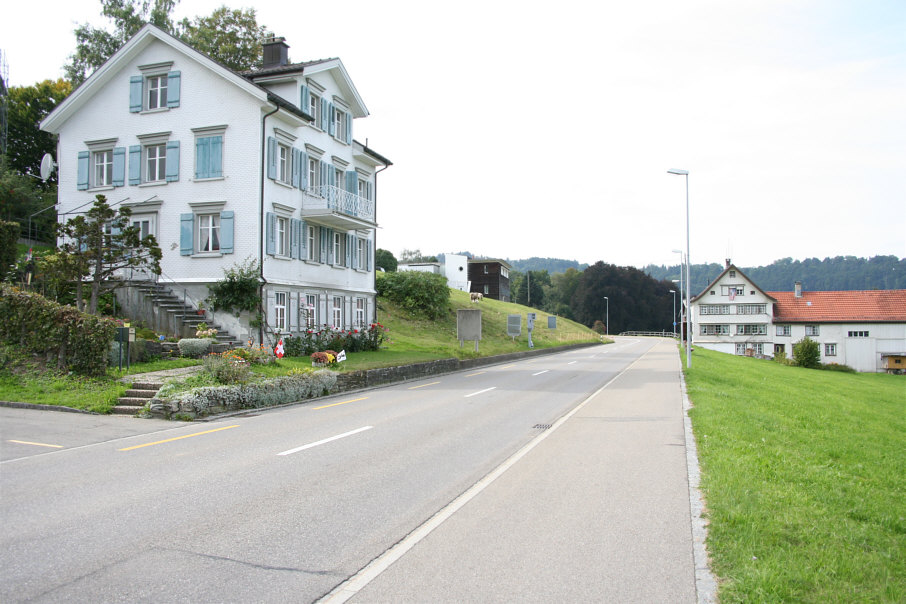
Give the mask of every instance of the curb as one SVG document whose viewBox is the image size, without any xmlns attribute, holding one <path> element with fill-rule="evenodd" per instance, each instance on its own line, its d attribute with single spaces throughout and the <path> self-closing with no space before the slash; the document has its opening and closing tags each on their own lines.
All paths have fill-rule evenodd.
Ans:
<svg viewBox="0 0 906 604">
<path fill-rule="evenodd" d="M 61 406 L 17 402 L 5 401 L 0 401 L 0 407 L 37 410 L 52 411 L 100 415 L 96 413 L 84 410 Z"/>
</svg>

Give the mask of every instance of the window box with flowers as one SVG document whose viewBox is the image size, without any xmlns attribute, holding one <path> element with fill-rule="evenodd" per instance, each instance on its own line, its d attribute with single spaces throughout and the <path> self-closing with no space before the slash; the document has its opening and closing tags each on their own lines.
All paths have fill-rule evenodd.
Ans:
<svg viewBox="0 0 906 604">
<path fill-rule="evenodd" d="M 335 351 L 330 350 L 322 351 L 316 352 L 311 355 L 312 365 L 314 367 L 323 367 L 335 364 L 337 355 Z"/>
</svg>

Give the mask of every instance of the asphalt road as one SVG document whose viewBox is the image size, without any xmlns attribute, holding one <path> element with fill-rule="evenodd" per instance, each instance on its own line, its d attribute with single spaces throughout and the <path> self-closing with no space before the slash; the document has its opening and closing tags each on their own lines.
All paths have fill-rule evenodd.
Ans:
<svg viewBox="0 0 906 604">
<path fill-rule="evenodd" d="M 581 600 L 695 601 L 680 403 L 676 346 L 659 340 L 620 340 L 616 344 L 551 355 L 211 422 L 186 424 L 0 408 L 0 599 L 4 602 L 112 602 L 315 601 L 324 597 L 365 601 L 520 601 Z M 386 553 L 428 521 L 438 525 L 389 564 Z"/>
</svg>

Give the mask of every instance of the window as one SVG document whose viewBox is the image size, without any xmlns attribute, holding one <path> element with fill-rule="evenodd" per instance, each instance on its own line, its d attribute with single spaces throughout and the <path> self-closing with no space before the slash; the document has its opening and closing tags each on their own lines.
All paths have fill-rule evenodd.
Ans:
<svg viewBox="0 0 906 604">
<path fill-rule="evenodd" d="M 315 329 L 317 325 L 317 305 L 318 303 L 316 294 L 304 294 L 304 302 L 301 309 L 302 315 L 302 319 L 301 323 L 306 326 L 307 329 Z"/>
<path fill-rule="evenodd" d="M 113 149 L 97 151 L 92 154 L 92 161 L 94 168 L 93 173 L 94 179 L 91 185 L 94 187 L 113 186 Z"/>
<path fill-rule="evenodd" d="M 700 306 L 700 315 L 725 315 L 730 314 L 730 305 L 724 305 L 704 304 Z"/>
<path fill-rule="evenodd" d="M 147 78 L 146 87 L 148 94 L 146 108 L 150 110 L 162 108 L 167 106 L 167 78 L 164 74 L 163 76 L 152 76 Z"/>
<path fill-rule="evenodd" d="M 306 259 L 310 261 L 316 261 L 316 251 L 319 249 L 317 244 L 318 230 L 313 226 L 307 225 L 306 230 L 307 245 L 306 252 Z"/>
<path fill-rule="evenodd" d="M 320 127 L 321 121 L 321 97 L 314 94 L 309 94 L 309 104 L 307 111 L 314 119 L 312 123 L 315 127 Z"/>
<path fill-rule="evenodd" d="M 278 171 L 277 180 L 290 185 L 292 176 L 292 161 L 290 149 L 287 145 L 278 144 Z"/>
<path fill-rule="evenodd" d="M 736 335 L 766 335 L 767 331 L 767 324 L 737 324 Z"/>
<path fill-rule="evenodd" d="M 275 230 L 276 250 L 276 255 L 281 256 L 288 256 L 287 227 L 288 219 L 278 215 L 276 218 Z"/>
<path fill-rule="evenodd" d="M 154 235 L 154 222 L 152 217 L 144 217 L 132 216 L 132 226 L 138 228 L 140 238 L 143 239 L 149 235 Z"/>
<path fill-rule="evenodd" d="M 869 331 L 848 331 L 848 337 L 855 338 L 868 338 L 869 336 Z"/>
<path fill-rule="evenodd" d="M 366 258 L 367 252 L 367 240 L 360 238 L 357 241 L 357 268 L 360 270 L 367 270 Z"/>
<path fill-rule="evenodd" d="M 754 354 L 763 355 L 764 346 L 763 343 L 738 343 L 735 345 L 736 355 L 749 355 Z"/>
<path fill-rule="evenodd" d="M 701 335 L 729 335 L 730 332 L 729 325 L 725 324 L 700 324 L 700 331 Z"/>
<path fill-rule="evenodd" d="M 355 302 L 355 325 L 360 328 L 364 328 L 365 324 L 365 298 L 357 298 Z"/>
<path fill-rule="evenodd" d="M 791 325 L 776 325 L 776 336 L 791 336 Z"/>
<path fill-rule="evenodd" d="M 146 167 L 144 182 L 153 182 L 164 181 L 166 177 L 166 146 L 161 143 L 156 145 L 149 145 L 145 147 Z"/>
<path fill-rule="evenodd" d="M 286 310 L 287 292 L 275 292 L 274 317 L 274 329 L 282 331 L 286 331 Z"/>
<path fill-rule="evenodd" d="M 206 136 L 199 135 L 196 131 L 195 148 L 195 179 L 219 178 L 223 176 L 223 134 Z"/>
<path fill-rule="evenodd" d="M 819 325 L 805 325 L 805 336 L 816 336 L 820 335 Z"/>
<path fill-rule="evenodd" d="M 198 216 L 198 252 L 211 252 L 220 250 L 220 214 L 203 214 Z"/>
<path fill-rule="evenodd" d="M 836 343 L 825 343 L 825 356 L 837 356 L 837 347 Z"/>
<path fill-rule="evenodd" d="M 343 233 L 333 232 L 333 263 L 336 265 L 343 265 L 345 261 L 345 237 Z"/>
<path fill-rule="evenodd" d="M 484 274 L 488 274 L 488 265 L 484 264 L 486 265 L 483 265 L 483 272 Z"/>
<path fill-rule="evenodd" d="M 741 315 L 745 314 L 747 315 L 762 314 L 766 314 L 766 304 L 737 304 L 736 307 L 736 314 Z"/>
<path fill-rule="evenodd" d="M 488 295 L 489 293 L 489 285 L 485 284 L 483 288 L 483 293 L 484 295 Z"/>
<path fill-rule="evenodd" d="M 734 270 L 730 270 L 728 274 L 729 277 L 731 278 L 735 278 L 736 276 L 736 271 Z"/>
<path fill-rule="evenodd" d="M 349 117 L 351 116 L 339 107 L 333 106 L 333 120 L 335 123 L 335 130 L 334 135 L 336 139 L 348 143 L 350 138 L 348 135 L 351 127 Z"/>
<path fill-rule="evenodd" d="M 344 325 L 343 320 L 343 296 L 333 296 L 332 313 L 332 326 L 336 329 L 342 329 Z"/>
<path fill-rule="evenodd" d="M 320 184 L 320 170 L 319 166 L 320 160 L 314 157 L 309 157 L 308 162 L 308 186 L 310 191 L 317 191 L 317 188 Z"/>
<path fill-rule="evenodd" d="M 509 275 L 508 270 L 507 268 L 503 267 L 501 267 L 501 273 L 500 271 L 501 277 L 508 278 Z"/>
<path fill-rule="evenodd" d="M 180 215 L 180 254 L 184 256 L 208 253 L 233 254 L 234 211 L 222 211 L 223 202 L 189 202 L 195 212 Z M 153 223 L 148 227 L 153 231 Z"/>
<path fill-rule="evenodd" d="M 732 301 L 737 296 L 743 296 L 745 291 L 743 285 L 721 285 L 721 296 L 728 296 Z"/>
</svg>

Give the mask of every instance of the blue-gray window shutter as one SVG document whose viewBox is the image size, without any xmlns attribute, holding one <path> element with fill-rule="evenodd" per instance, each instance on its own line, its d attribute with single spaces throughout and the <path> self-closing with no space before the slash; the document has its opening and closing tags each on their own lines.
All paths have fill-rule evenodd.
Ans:
<svg viewBox="0 0 906 604">
<path fill-rule="evenodd" d="M 352 139 L 352 117 L 351 113 L 347 112 L 345 113 L 346 127 L 346 143 L 351 145 Z"/>
<path fill-rule="evenodd" d="M 180 101 L 180 90 L 181 72 L 177 71 L 170 71 L 167 76 L 168 81 L 167 88 L 167 106 L 170 108 L 179 107 Z"/>
<path fill-rule="evenodd" d="M 125 182 L 126 147 L 117 147 L 113 149 L 113 167 L 112 182 L 113 186 L 124 186 Z"/>
<path fill-rule="evenodd" d="M 326 187 L 329 183 L 327 164 L 321 160 L 319 160 L 320 183 L 322 187 Z M 326 191 L 326 189 L 322 188 L 322 191 Z"/>
<path fill-rule="evenodd" d="M 216 136 L 210 137 L 210 145 L 209 170 L 210 177 L 223 177 L 223 167 L 222 163 L 223 159 L 223 137 L 220 135 Z"/>
<path fill-rule="evenodd" d="M 325 227 L 319 227 L 320 253 L 319 261 L 322 263 L 328 263 L 328 253 L 329 243 L 328 239 L 329 235 L 329 230 Z"/>
<path fill-rule="evenodd" d="M 339 260 L 335 257 L 334 236 L 334 230 L 329 228 L 327 229 L 328 237 L 328 264 L 336 264 Z"/>
<path fill-rule="evenodd" d="M 292 148 L 292 187 L 299 188 L 301 184 L 301 151 L 295 148 Z"/>
<path fill-rule="evenodd" d="M 193 244 L 194 222 L 194 214 L 190 213 L 185 213 L 180 215 L 180 254 L 184 256 L 192 255 L 194 249 Z"/>
<path fill-rule="evenodd" d="M 366 184 L 365 190 L 367 199 L 372 200 L 373 200 L 373 193 L 372 184 L 369 180 Z"/>
<path fill-rule="evenodd" d="M 300 256 L 301 224 L 300 220 L 294 218 L 290 220 L 291 232 L 291 257 L 297 260 Z"/>
<path fill-rule="evenodd" d="M 345 177 L 346 181 L 345 186 L 348 192 L 353 194 L 357 194 L 358 190 L 358 173 L 354 170 L 349 170 L 345 172 Z"/>
<path fill-rule="evenodd" d="M 304 260 L 308 258 L 306 250 L 307 250 L 308 243 L 307 239 L 308 235 L 307 225 L 304 220 L 300 220 L 300 242 L 299 246 L 300 254 L 300 258 Z"/>
<path fill-rule="evenodd" d="M 334 136 L 336 132 L 336 125 L 334 107 L 333 103 L 328 103 L 328 131 L 329 135 Z"/>
<path fill-rule="evenodd" d="M 77 158 L 77 190 L 85 190 L 89 188 L 89 151 L 79 151 Z"/>
<path fill-rule="evenodd" d="M 310 112 L 310 102 L 311 100 L 309 87 L 304 85 L 301 86 L 300 101 L 300 109 L 307 114 Z"/>
<path fill-rule="evenodd" d="M 209 178 L 210 176 L 211 137 L 201 137 L 196 139 L 196 152 L 195 163 L 196 167 L 195 176 L 196 179 Z"/>
<path fill-rule="evenodd" d="M 321 130 L 327 131 L 329 126 L 328 125 L 330 121 L 329 112 L 329 107 L 330 105 L 326 99 L 322 98 L 321 101 Z"/>
<path fill-rule="evenodd" d="M 276 215 L 271 212 L 266 212 L 266 253 L 269 255 L 275 255 L 276 251 L 276 241 L 275 237 L 276 223 Z"/>
<path fill-rule="evenodd" d="M 233 253 L 234 243 L 234 211 L 222 211 L 220 214 L 220 252 L 223 254 L 229 254 Z"/>
<path fill-rule="evenodd" d="M 309 159 L 308 154 L 303 151 L 300 154 L 301 171 L 300 182 L 300 189 L 307 190 L 309 186 L 308 179 L 308 167 Z"/>
<path fill-rule="evenodd" d="M 129 185 L 137 185 L 141 184 L 141 161 L 142 149 L 141 145 L 134 145 L 129 147 Z"/>
<path fill-rule="evenodd" d="M 277 140 L 273 137 L 268 137 L 267 144 L 267 177 L 272 180 L 276 180 L 277 165 L 276 167 L 277 145 Z"/>
<path fill-rule="evenodd" d="M 345 266 L 348 268 L 354 268 L 353 262 L 354 242 L 354 236 L 350 233 L 346 233 L 346 261 Z"/>
<path fill-rule="evenodd" d="M 130 112 L 141 112 L 143 105 L 143 99 L 142 95 L 143 87 L 143 76 L 130 76 Z"/>
<path fill-rule="evenodd" d="M 179 177 L 180 146 L 178 141 L 168 141 L 166 145 L 166 171 L 165 178 L 167 182 L 171 182 L 178 181 Z"/>
<path fill-rule="evenodd" d="M 371 271 L 372 269 L 372 239 L 367 239 L 366 242 L 366 270 Z"/>
</svg>

